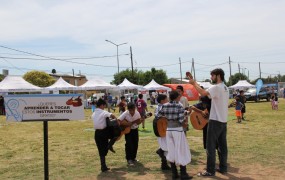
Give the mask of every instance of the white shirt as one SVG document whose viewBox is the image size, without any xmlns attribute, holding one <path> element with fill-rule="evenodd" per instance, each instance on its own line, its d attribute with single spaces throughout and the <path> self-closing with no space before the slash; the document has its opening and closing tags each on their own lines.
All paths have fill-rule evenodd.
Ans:
<svg viewBox="0 0 285 180">
<path fill-rule="evenodd" d="M 111 116 L 112 113 L 110 113 L 107 111 L 103 110 L 99 108 L 96 108 L 91 117 L 92 117 L 94 125 L 94 129 L 103 129 L 107 127 L 106 118 Z"/>
<path fill-rule="evenodd" d="M 125 120 L 125 118 L 128 122 L 132 122 L 136 120 L 141 118 L 140 113 L 136 110 L 135 109 L 135 113 L 132 117 L 131 115 L 128 110 L 126 111 L 120 115 L 118 119 L 121 121 Z M 133 124 L 131 127 L 131 129 L 135 129 L 139 127 L 138 126 L 137 124 Z"/>
<path fill-rule="evenodd" d="M 211 109 L 209 118 L 210 120 L 214 120 L 224 123 L 228 122 L 227 121 L 228 111 L 228 107 L 229 91 L 227 87 L 224 83 L 220 83 L 212 86 L 208 89 L 207 90 L 209 93 L 212 100 L 211 103 Z"/>
<path fill-rule="evenodd" d="M 179 101 L 182 105 L 184 108 L 189 107 L 189 103 L 187 98 L 185 96 L 181 96 Z"/>
</svg>

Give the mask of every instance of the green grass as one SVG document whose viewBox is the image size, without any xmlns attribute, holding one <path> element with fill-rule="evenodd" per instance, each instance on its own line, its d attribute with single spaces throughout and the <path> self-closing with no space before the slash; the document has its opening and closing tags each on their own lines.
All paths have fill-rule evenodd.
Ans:
<svg viewBox="0 0 285 180">
<path fill-rule="evenodd" d="M 140 131 L 140 138 L 138 154 L 138 158 L 141 162 L 135 167 L 128 167 L 126 164 L 124 146 L 124 137 L 113 146 L 117 153 L 108 153 L 107 160 L 107 165 L 112 169 L 111 173 L 101 173 L 97 148 L 94 142 L 94 138 L 93 123 L 91 119 L 91 109 L 85 110 L 85 120 L 77 121 L 49 122 L 49 171 L 50 179 L 134 179 L 145 176 L 149 179 L 164 179 L 170 177 L 170 173 L 163 174 L 160 169 L 160 161 L 155 152 L 158 147 L 157 139 L 152 130 L 152 118 L 148 118 L 146 124 L 147 131 Z M 257 164 L 264 168 L 272 168 L 279 172 L 283 172 L 285 168 L 285 140 L 285 100 L 280 98 L 279 111 L 272 111 L 269 102 L 247 103 L 246 121 L 239 124 L 236 123 L 233 108 L 229 109 L 228 134 L 228 140 L 229 156 L 228 160 L 230 167 L 242 169 L 245 165 L 254 169 Z M 43 122 L 30 122 L 16 123 L 6 122 L 5 117 L 0 115 L 0 179 L 43 179 L 44 175 L 43 158 Z M 191 128 L 187 133 L 187 138 L 189 142 L 192 155 L 192 161 L 188 166 L 188 171 L 192 174 L 196 173 L 204 167 L 206 161 L 205 152 L 202 145 L 202 131 L 195 130 Z M 155 109 L 149 108 L 152 112 Z"/>
</svg>

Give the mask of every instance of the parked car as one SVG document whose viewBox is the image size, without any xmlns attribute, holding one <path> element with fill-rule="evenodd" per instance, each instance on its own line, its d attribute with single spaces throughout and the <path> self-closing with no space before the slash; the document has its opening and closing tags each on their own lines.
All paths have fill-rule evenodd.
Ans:
<svg viewBox="0 0 285 180">
<path fill-rule="evenodd" d="M 261 100 L 262 99 L 266 99 L 264 100 L 270 101 L 272 93 L 273 92 L 267 89 L 269 88 L 265 87 L 262 87 L 260 90 L 259 94 L 256 97 L 256 88 L 251 88 L 247 90 L 244 94 L 246 99 L 246 101 L 256 101 L 256 102 Z M 277 96 L 277 90 L 272 91 L 274 92 L 275 96 Z"/>
</svg>

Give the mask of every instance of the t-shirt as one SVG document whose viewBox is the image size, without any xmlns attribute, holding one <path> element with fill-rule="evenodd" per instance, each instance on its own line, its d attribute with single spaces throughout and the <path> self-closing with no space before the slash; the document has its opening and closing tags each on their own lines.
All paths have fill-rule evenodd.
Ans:
<svg viewBox="0 0 285 180">
<path fill-rule="evenodd" d="M 121 121 L 125 120 L 125 118 L 128 122 L 132 122 L 141 118 L 141 117 L 138 111 L 135 111 L 135 114 L 132 116 L 129 112 L 128 110 L 126 111 L 120 115 L 118 119 Z M 135 129 L 139 127 L 138 126 L 137 124 L 133 124 L 131 127 L 131 129 Z"/>
<path fill-rule="evenodd" d="M 92 117 L 94 125 L 94 129 L 103 129 L 107 127 L 106 118 L 111 116 L 112 113 L 110 113 L 107 111 L 103 110 L 99 108 L 97 108 L 93 113 L 91 117 Z"/>
<path fill-rule="evenodd" d="M 212 100 L 211 103 L 211 109 L 209 118 L 210 120 L 214 120 L 225 123 L 227 122 L 228 111 L 228 107 L 229 91 L 226 85 L 223 82 L 212 86 L 208 89 L 207 90 L 209 93 Z"/>
<path fill-rule="evenodd" d="M 189 104 L 188 99 L 184 96 L 181 96 L 180 100 L 179 101 L 185 109 L 187 106 L 188 108 Z"/>
<path fill-rule="evenodd" d="M 121 101 L 118 105 L 119 109 L 119 111 L 120 113 L 125 112 L 126 108 L 126 103 Z"/>
<path fill-rule="evenodd" d="M 142 99 L 138 99 L 136 103 L 136 105 L 138 112 L 142 114 L 143 113 L 144 113 L 147 106 L 146 102 Z"/>
<path fill-rule="evenodd" d="M 237 101 L 236 103 L 235 110 L 241 110 L 243 105 L 242 104 L 241 102 Z"/>
<path fill-rule="evenodd" d="M 108 95 L 108 102 L 110 105 L 113 101 L 112 96 L 110 95 Z"/>
</svg>

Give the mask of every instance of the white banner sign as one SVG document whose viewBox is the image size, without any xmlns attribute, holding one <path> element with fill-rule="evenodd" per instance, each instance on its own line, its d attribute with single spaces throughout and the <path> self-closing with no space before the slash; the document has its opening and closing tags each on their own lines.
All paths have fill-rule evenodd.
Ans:
<svg viewBox="0 0 285 180">
<path fill-rule="evenodd" d="M 42 120 L 84 120 L 84 107 L 83 103 L 82 94 L 26 94 L 24 95 L 12 95 L 4 96 L 6 115 L 6 120 L 9 121 Z"/>
</svg>

